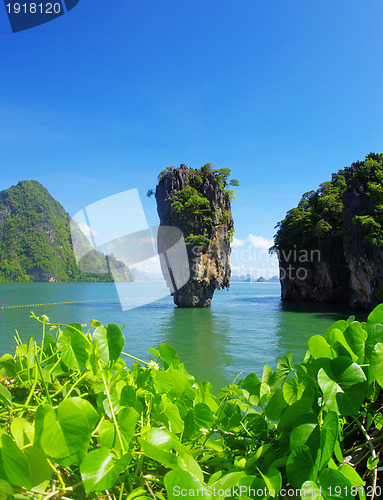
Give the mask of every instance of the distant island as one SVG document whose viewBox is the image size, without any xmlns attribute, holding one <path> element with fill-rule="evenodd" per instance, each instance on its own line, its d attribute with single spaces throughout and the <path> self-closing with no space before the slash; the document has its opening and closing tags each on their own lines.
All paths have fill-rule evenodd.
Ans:
<svg viewBox="0 0 383 500">
<path fill-rule="evenodd" d="M 59 202 L 54 199 L 43 185 L 35 180 L 25 180 L 6 190 L 0 192 L 0 282 L 32 282 L 102 281 L 110 282 L 114 280 L 109 268 L 105 263 L 115 259 L 110 255 L 106 261 L 104 255 L 92 249 L 85 257 L 87 269 L 104 270 L 104 272 L 81 272 L 78 268 L 72 246 L 70 227 L 71 218 Z M 119 262 L 119 271 L 126 281 L 135 279 L 129 269 Z M 83 245 L 88 244 L 85 235 Z"/>
<path fill-rule="evenodd" d="M 297 207 L 288 211 L 286 217 L 279 223 L 274 246 L 272 250 L 278 254 L 283 299 L 325 302 L 344 302 L 353 307 L 371 309 L 383 300 L 383 153 L 371 153 L 362 161 L 358 161 L 332 175 L 331 181 L 323 182 L 317 191 L 310 191 L 304 194 Z"/>
<path fill-rule="evenodd" d="M 270 278 L 267 279 L 262 276 L 258 277 L 248 274 L 244 275 L 232 275 L 231 277 L 231 281 L 234 282 L 279 282 L 279 277 L 275 275 Z"/>
</svg>

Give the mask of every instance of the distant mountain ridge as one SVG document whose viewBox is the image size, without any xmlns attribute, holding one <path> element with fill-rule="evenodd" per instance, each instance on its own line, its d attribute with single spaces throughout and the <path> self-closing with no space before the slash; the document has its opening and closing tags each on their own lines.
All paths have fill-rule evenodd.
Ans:
<svg viewBox="0 0 383 500">
<path fill-rule="evenodd" d="M 105 258 L 101 253 L 94 251 L 90 252 L 88 259 L 94 264 L 88 268 L 109 271 L 102 274 L 98 272 L 81 272 L 77 265 L 72 246 L 71 239 L 70 224 L 71 218 L 59 202 L 53 198 L 45 187 L 36 180 L 25 180 L 20 182 L 15 186 L 0 192 L 0 282 L 22 282 L 35 281 L 39 282 L 74 281 L 113 281 L 113 277 L 108 268 L 105 268 Z M 133 275 L 121 262 L 119 272 L 124 275 L 125 280 L 133 280 Z"/>
<path fill-rule="evenodd" d="M 262 276 L 258 277 L 248 274 L 244 275 L 232 275 L 231 277 L 231 281 L 234 282 L 279 282 L 279 277 L 277 276 L 271 276 L 273 277 L 267 279 Z"/>
</svg>

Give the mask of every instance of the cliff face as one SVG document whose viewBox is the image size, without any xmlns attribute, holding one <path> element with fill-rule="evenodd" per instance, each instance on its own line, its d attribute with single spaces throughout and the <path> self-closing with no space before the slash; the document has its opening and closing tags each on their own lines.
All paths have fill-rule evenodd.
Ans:
<svg viewBox="0 0 383 500">
<path fill-rule="evenodd" d="M 171 226 L 179 228 L 184 235 L 189 263 L 190 278 L 187 284 L 174 292 L 173 296 L 175 304 L 181 307 L 205 307 L 210 305 L 215 289 L 229 288 L 230 282 L 230 240 L 234 228 L 231 210 L 229 194 L 225 188 L 226 182 L 225 178 L 209 168 L 199 170 L 189 169 L 184 164 L 177 168 L 168 168 L 161 175 L 156 190 L 157 209 L 161 226 Z"/>
<path fill-rule="evenodd" d="M 284 220 L 279 225 L 274 248 L 278 253 L 283 300 L 300 300 L 326 302 L 344 302 L 353 307 L 371 309 L 383 300 L 383 154 L 371 154 L 362 162 L 358 162 L 334 175 L 331 182 L 324 183 L 318 191 L 305 194 L 297 208 L 290 210 Z"/>
</svg>

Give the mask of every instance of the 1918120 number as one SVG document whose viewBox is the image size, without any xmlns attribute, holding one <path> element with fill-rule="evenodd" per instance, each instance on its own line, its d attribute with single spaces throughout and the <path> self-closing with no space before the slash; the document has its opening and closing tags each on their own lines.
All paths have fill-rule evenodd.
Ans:
<svg viewBox="0 0 383 500">
<path fill-rule="evenodd" d="M 29 3 L 31 4 L 23 3 L 16 3 L 12 4 L 10 3 L 6 4 L 6 9 L 7 7 L 8 14 L 14 13 L 15 14 L 60 14 L 62 7 L 60 3 L 53 3 L 47 2 L 49 3 Z"/>
</svg>

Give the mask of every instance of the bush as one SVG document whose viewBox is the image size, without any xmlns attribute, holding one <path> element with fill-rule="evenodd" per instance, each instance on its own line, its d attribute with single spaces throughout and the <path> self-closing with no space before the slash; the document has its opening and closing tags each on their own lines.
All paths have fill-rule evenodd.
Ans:
<svg viewBox="0 0 383 500">
<path fill-rule="evenodd" d="M 355 493 L 360 498 L 380 498 L 379 466 L 383 433 L 382 398 L 383 374 L 383 304 L 370 313 L 367 323 L 359 323 L 352 318 L 334 323 L 323 336 L 315 335 L 308 341 L 309 349 L 302 363 L 293 366 L 290 352 L 282 358 L 274 371 L 266 364 L 261 379 L 254 373 L 225 387 L 215 396 L 209 382 L 198 383 L 187 371 L 173 348 L 163 343 L 149 351 L 153 358 L 147 363 L 123 352 L 124 338 L 118 325 L 110 324 L 105 327 L 95 320 L 86 332 L 80 324 L 62 325 L 51 324 L 47 317 L 35 318 L 43 324 L 43 339 L 40 347 L 32 337 L 25 345 L 18 337 L 15 355 L 5 354 L 0 360 L 1 439 L 0 496 L 39 499 L 50 498 L 167 499 L 200 497 L 217 499 L 281 498 L 283 488 L 302 489 L 301 499 L 352 499 Z M 125 358 L 135 361 L 131 369 L 126 366 Z"/>
</svg>

